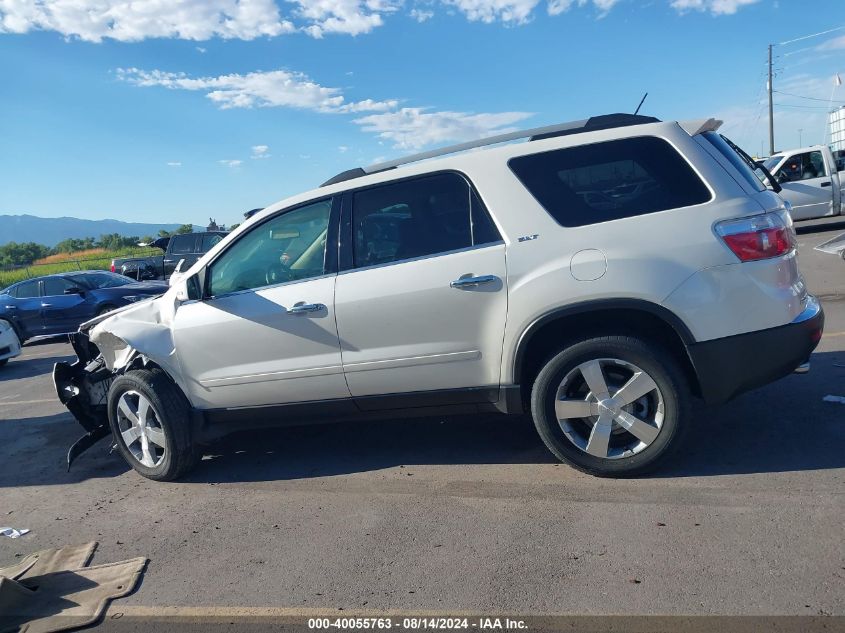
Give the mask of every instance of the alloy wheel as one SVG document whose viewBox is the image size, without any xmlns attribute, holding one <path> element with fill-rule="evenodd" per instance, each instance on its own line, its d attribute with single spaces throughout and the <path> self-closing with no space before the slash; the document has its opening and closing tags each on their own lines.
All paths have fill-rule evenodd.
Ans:
<svg viewBox="0 0 845 633">
<path fill-rule="evenodd" d="M 554 404 L 556 418 L 561 429 L 570 442 L 585 453 L 602 459 L 620 459 L 637 454 L 654 442 L 661 430 L 664 418 L 664 402 L 662 393 L 653 378 L 641 368 L 623 360 L 612 358 L 602 358 L 584 362 L 567 373 L 559 384 Z"/>
<path fill-rule="evenodd" d="M 167 449 L 166 437 L 157 412 L 149 400 L 141 393 L 130 390 L 122 394 L 118 400 L 117 407 L 117 421 L 121 440 L 131 455 L 144 466 L 151 468 L 158 466 L 164 458 Z"/>
</svg>

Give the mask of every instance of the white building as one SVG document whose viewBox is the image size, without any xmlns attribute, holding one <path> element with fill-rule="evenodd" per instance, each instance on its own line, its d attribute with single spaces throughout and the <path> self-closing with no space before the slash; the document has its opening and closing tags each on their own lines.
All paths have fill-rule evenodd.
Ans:
<svg viewBox="0 0 845 633">
<path fill-rule="evenodd" d="M 830 137 L 830 142 L 831 148 L 835 151 L 845 151 L 845 105 L 829 113 Z"/>
</svg>

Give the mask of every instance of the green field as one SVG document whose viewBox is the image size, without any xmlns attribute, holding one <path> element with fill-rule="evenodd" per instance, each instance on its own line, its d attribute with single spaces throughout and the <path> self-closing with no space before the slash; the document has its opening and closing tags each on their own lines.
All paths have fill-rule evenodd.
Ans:
<svg viewBox="0 0 845 633">
<path fill-rule="evenodd" d="M 162 251 L 158 249 L 139 249 L 121 249 L 107 252 L 92 258 L 90 256 L 83 259 L 70 259 L 66 261 L 46 264 L 32 264 L 26 267 L 0 270 L 0 289 L 17 282 L 28 278 L 57 273 L 84 270 L 109 270 L 113 258 L 120 257 L 140 256 L 144 257 L 151 256 L 162 256 Z"/>
</svg>

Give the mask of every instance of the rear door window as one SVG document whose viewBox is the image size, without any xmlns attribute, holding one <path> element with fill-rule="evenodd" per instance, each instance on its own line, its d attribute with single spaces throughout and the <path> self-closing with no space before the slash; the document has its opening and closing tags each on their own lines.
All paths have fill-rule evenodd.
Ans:
<svg viewBox="0 0 845 633">
<path fill-rule="evenodd" d="M 654 137 L 637 137 L 562 149 L 512 158 L 508 164 L 516 176 L 552 217 L 562 226 L 576 227 L 705 203 L 712 199 L 710 191 L 682 156 L 665 140 Z"/>
<path fill-rule="evenodd" d="M 377 186 L 353 193 L 352 218 L 354 235 L 353 244 L 354 267 L 378 265 L 424 256 L 428 256 L 495 242 L 501 239 L 485 208 L 465 178 L 456 173 L 441 173 Z"/>
<path fill-rule="evenodd" d="M 74 284 L 70 281 L 60 277 L 50 277 L 43 280 L 44 285 L 43 296 L 47 297 L 52 296 L 61 296 L 65 294 L 65 290 L 67 290 L 74 287 Z"/>
</svg>

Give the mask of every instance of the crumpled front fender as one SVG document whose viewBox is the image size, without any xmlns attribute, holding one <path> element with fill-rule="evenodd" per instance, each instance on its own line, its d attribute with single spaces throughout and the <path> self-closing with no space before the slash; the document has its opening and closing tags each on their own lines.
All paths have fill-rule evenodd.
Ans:
<svg viewBox="0 0 845 633">
<path fill-rule="evenodd" d="M 158 365 L 178 383 L 182 383 L 175 348 L 172 327 L 178 305 L 175 291 L 172 289 L 163 295 L 150 301 L 145 301 L 108 315 L 102 320 L 96 320 L 83 325 L 82 330 L 87 326 L 91 327 L 89 337 L 92 343 L 97 346 L 108 369 L 115 372 L 127 368 L 137 356 L 142 356 Z"/>
</svg>

